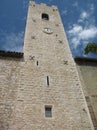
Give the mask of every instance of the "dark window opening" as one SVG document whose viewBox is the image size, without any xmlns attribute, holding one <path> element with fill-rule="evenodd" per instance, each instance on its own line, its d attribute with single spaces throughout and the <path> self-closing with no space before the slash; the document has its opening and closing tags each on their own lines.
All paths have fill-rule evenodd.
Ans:
<svg viewBox="0 0 97 130">
<path fill-rule="evenodd" d="M 42 19 L 45 20 L 49 20 L 49 15 L 44 13 L 42 15 Z"/>
<path fill-rule="evenodd" d="M 49 87 L 49 76 L 47 76 L 47 84 Z"/>
<path fill-rule="evenodd" d="M 45 117 L 52 117 L 52 106 L 45 106 Z"/>
<path fill-rule="evenodd" d="M 37 67 L 38 65 L 38 60 L 37 62 Z"/>
</svg>

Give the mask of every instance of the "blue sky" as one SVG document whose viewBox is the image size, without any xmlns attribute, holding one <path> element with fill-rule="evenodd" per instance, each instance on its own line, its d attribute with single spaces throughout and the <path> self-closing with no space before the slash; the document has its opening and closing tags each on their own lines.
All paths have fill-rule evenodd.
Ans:
<svg viewBox="0 0 97 130">
<path fill-rule="evenodd" d="M 97 43 L 97 0 L 35 0 L 37 4 L 38 3 L 45 3 L 48 5 L 54 5 L 58 6 L 63 23 L 66 33 L 69 43 L 70 48 L 72 52 L 73 56 L 83 56 L 87 57 L 84 54 L 84 48 L 88 42 L 93 42 Z M 28 7 L 29 0 L 2 0 L 0 3 L 0 50 L 5 50 L 16 51 L 21 52 L 23 48 L 24 36 L 26 23 L 26 19 L 27 15 Z M 97 55 L 94 55 L 90 53 L 88 56 L 88 57 L 92 57 L 97 58 Z"/>
</svg>

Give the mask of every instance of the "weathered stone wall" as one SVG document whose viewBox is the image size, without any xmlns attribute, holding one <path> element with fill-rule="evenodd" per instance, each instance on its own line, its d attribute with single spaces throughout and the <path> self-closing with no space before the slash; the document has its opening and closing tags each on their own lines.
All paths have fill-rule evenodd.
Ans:
<svg viewBox="0 0 97 130">
<path fill-rule="evenodd" d="M 84 91 L 84 95 L 85 95 L 87 101 L 88 101 L 87 103 L 89 107 L 89 109 L 91 116 L 95 129 L 97 129 L 97 60 L 92 60 L 94 59 L 88 60 L 90 59 L 85 60 L 84 58 L 79 61 L 78 59 L 76 59 L 77 67 L 79 74 L 82 85 Z"/>
<path fill-rule="evenodd" d="M 19 61 L 14 59 L 8 58 L 0 58 L 0 130 L 8 130 L 10 125 L 10 123 L 13 119 L 13 114 L 14 108 L 16 104 L 16 100 L 18 91 L 19 81 L 19 72 L 20 70 L 19 65 L 21 61 L 19 59 Z"/>
<path fill-rule="evenodd" d="M 6 87 L 2 87 L 3 81 L 0 86 L 2 95 L 4 93 L 7 97 L 2 96 L 1 102 L 2 102 L 7 104 L 7 100 L 11 107 L 12 103 L 11 111 L 11 116 L 8 115 L 2 116 L 3 122 L 9 124 L 8 130 L 93 130 L 93 129 L 89 113 L 83 93 L 82 89 L 75 64 L 72 57 L 64 31 L 63 26 L 61 22 L 57 7 L 53 6 L 49 7 L 43 4 L 39 5 L 34 3 L 35 2 L 30 2 L 29 10 L 26 29 L 25 37 L 24 50 L 24 60 L 19 62 L 17 61 L 13 61 L 1 60 L 0 63 L 10 70 L 10 76 L 7 77 L 7 75 L 2 69 L 2 80 L 4 77 L 4 85 L 6 82 Z M 52 117 L 45 117 L 45 106 L 52 106 Z M 41 18 L 41 13 L 45 13 L 49 14 L 49 21 L 43 20 Z M 51 29 L 53 33 L 51 34 L 44 33 L 44 29 L 46 27 Z M 47 83 L 47 75 L 49 78 L 49 86 Z M 5 113 L 5 105 L 1 111 Z M 9 95 L 8 97 L 11 97 L 11 100 L 9 102 L 7 95 Z M 7 126 L 5 129 L 2 125 L 2 130 L 7 130 Z M 6 90 L 3 88 L 8 88 L 8 94 Z M 10 77 L 9 81 L 6 79 Z M 3 78 L 3 73 L 5 74 Z M 15 78 L 17 80 L 12 80 Z M 8 109 L 8 113 L 10 113 Z M 2 109 L 2 103 L 1 106 Z"/>
</svg>

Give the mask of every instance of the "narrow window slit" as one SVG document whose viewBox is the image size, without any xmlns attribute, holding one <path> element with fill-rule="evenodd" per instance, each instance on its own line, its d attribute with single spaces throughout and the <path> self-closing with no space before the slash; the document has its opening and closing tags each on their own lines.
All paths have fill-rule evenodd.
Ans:
<svg viewBox="0 0 97 130">
<path fill-rule="evenodd" d="M 47 84 L 49 87 L 49 76 L 47 76 Z"/>
<path fill-rule="evenodd" d="M 37 67 L 39 64 L 37 60 L 37 62 Z"/>
</svg>

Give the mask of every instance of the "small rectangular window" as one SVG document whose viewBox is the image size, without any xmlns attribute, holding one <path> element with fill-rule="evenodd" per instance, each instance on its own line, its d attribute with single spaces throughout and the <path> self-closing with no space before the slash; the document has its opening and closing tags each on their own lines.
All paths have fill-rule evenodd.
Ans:
<svg viewBox="0 0 97 130">
<path fill-rule="evenodd" d="M 45 117 L 52 117 L 52 106 L 45 106 Z"/>
<path fill-rule="evenodd" d="M 42 15 L 42 19 L 45 20 L 49 20 L 49 15 L 44 13 Z"/>
</svg>

